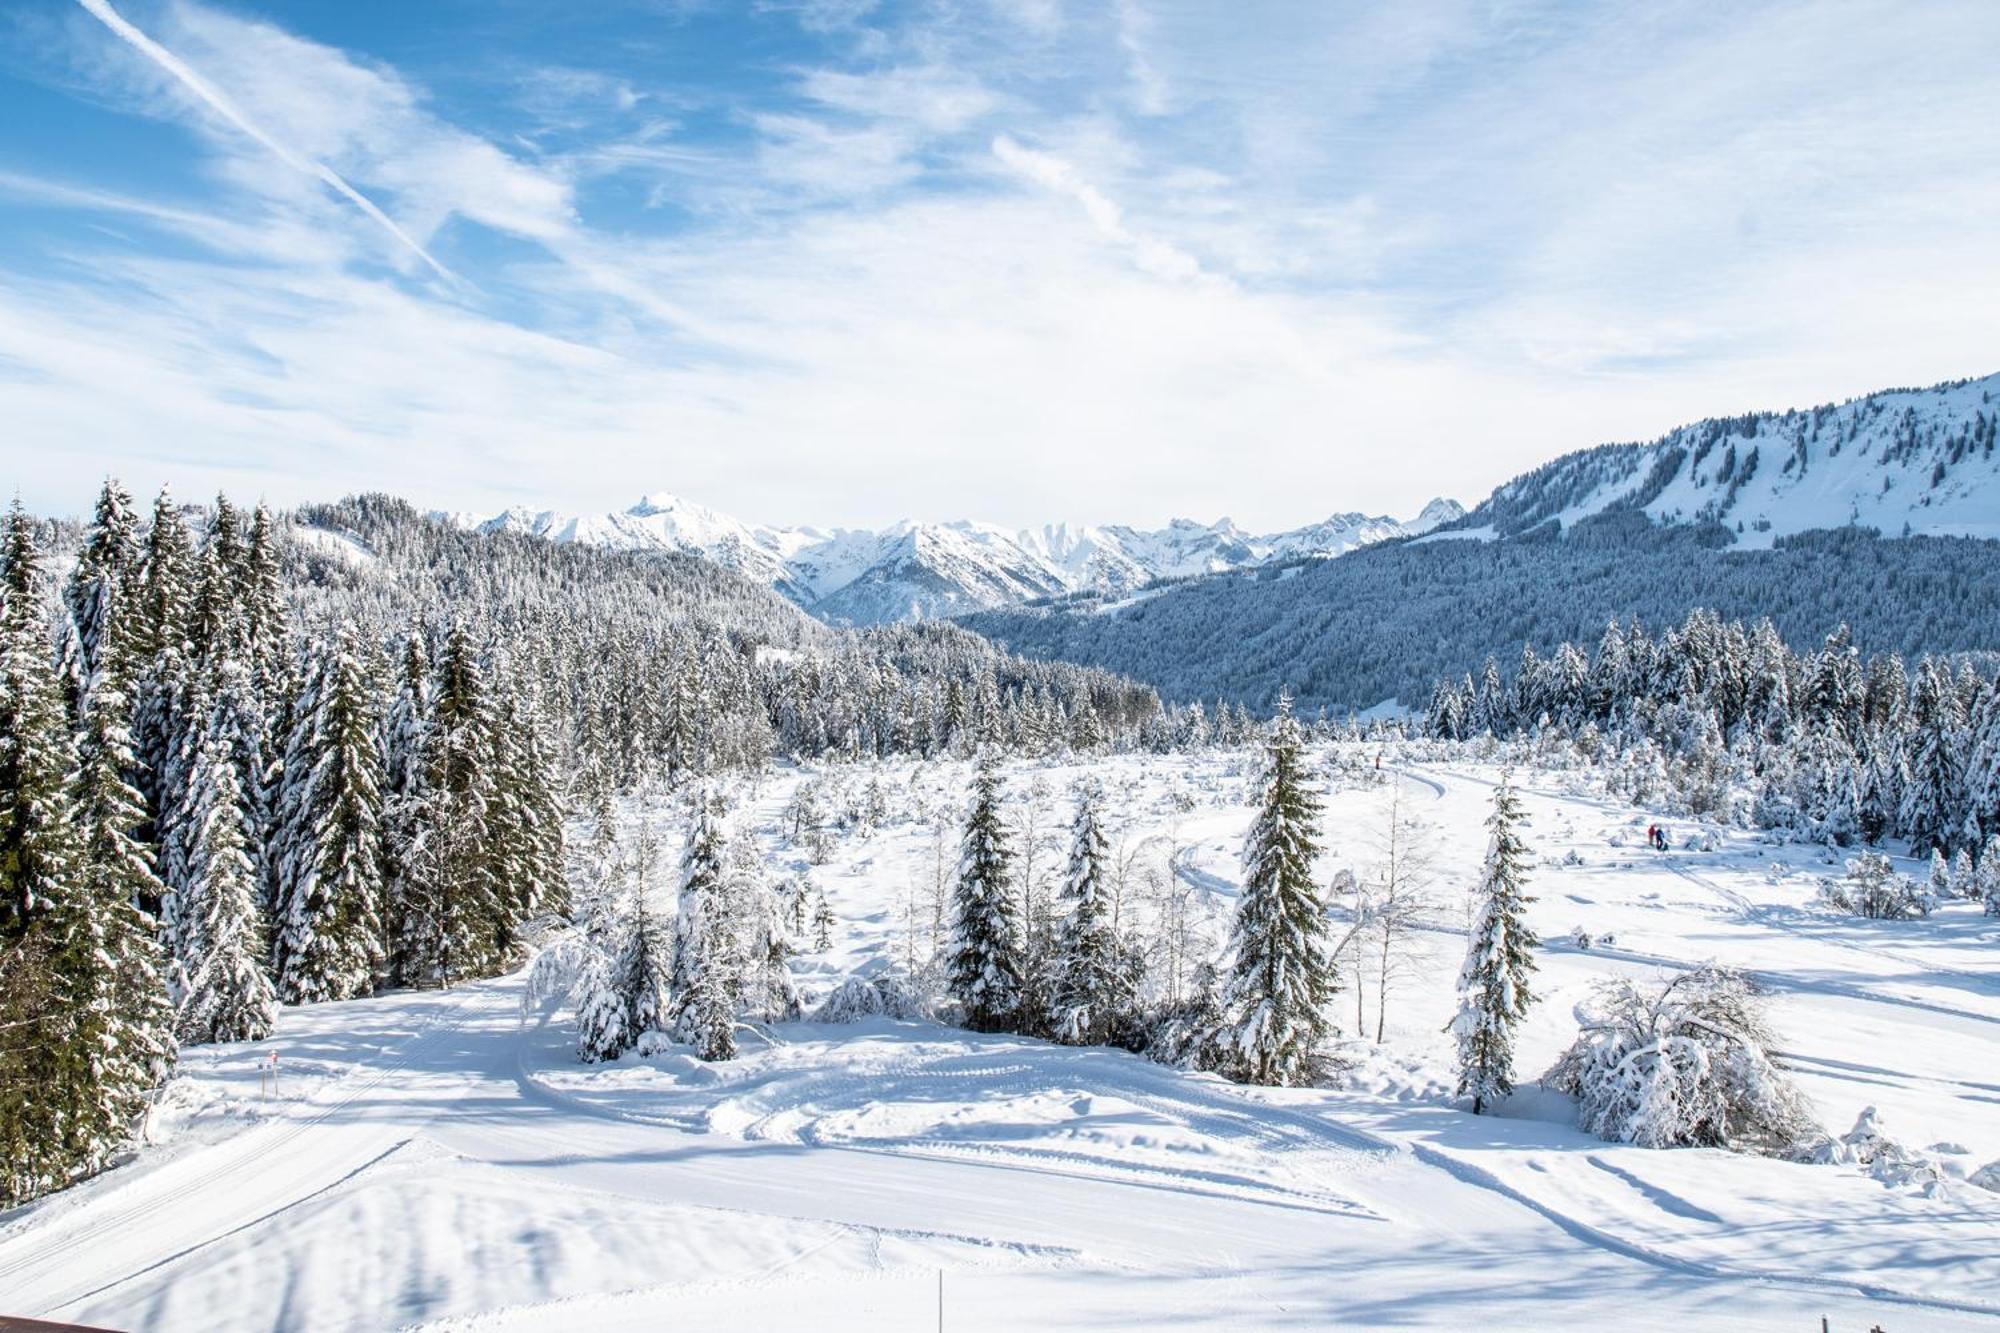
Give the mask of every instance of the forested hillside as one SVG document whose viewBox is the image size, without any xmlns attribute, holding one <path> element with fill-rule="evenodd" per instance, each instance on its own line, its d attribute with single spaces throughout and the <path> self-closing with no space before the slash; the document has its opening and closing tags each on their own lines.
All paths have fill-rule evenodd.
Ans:
<svg viewBox="0 0 2000 1333">
<path fill-rule="evenodd" d="M 1376 546 L 1342 558 L 1242 576 L 1201 579 L 1115 606 L 1091 600 L 965 617 L 961 622 L 1014 652 L 1112 669 L 1152 683 L 1170 700 L 1227 698 L 1263 711 L 1288 687 L 1303 709 L 1364 709 L 1390 699 L 1421 707 L 1436 680 L 1476 671 L 1489 655 L 1511 662 L 1526 644 L 1546 653 L 1563 640 L 1591 642 L 1609 620 L 1635 617 L 1652 626 L 1679 622 L 1695 606 L 1732 618 L 1770 617 L 1787 643 L 1805 648 L 1845 622 L 1861 644 L 1909 655 L 2000 648 L 2000 542 L 1950 537 L 1888 539 L 1861 528 L 1814 532 L 1779 539 L 1770 550 L 1735 549 L 1720 525 L 1655 526 L 1639 511 L 1624 508 L 1581 523 L 1564 535 L 1508 541 L 1444 540 Z"/>
<path fill-rule="evenodd" d="M 685 784 L 788 754 L 848 758 L 969 748 L 1097 749 L 1162 734 L 1156 695 L 1104 672 L 1008 659 L 951 626 L 849 633 L 820 627 L 772 591 L 690 557 L 632 557 L 508 536 L 464 534 L 381 496 L 312 509 L 290 520 L 264 509 L 184 508 L 162 491 L 147 522 L 116 483 L 106 484 L 89 527 L 38 522 L 14 507 L 0 558 L 0 1150 L 0 1206 L 39 1195 L 103 1167 L 134 1132 L 173 1068 L 178 1044 L 261 1040 L 284 1004 L 348 999 L 392 988 L 448 985 L 518 966 L 540 931 L 567 911 L 565 815 L 577 801 L 600 806 L 617 790 Z"/>
</svg>

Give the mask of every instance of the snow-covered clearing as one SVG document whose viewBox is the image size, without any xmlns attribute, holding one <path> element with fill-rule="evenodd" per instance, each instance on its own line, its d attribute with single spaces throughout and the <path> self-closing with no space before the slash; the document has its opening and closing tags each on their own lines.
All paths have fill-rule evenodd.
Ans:
<svg viewBox="0 0 2000 1333">
<path fill-rule="evenodd" d="M 121 1328 L 351 1328 L 930 1327 L 969 1328 L 1392 1325 L 1591 1327 L 1947 1328 L 2000 1325 L 2000 1197 L 1960 1179 L 2000 1154 L 2000 925 L 1967 902 L 1915 923 L 1836 918 L 1811 904 L 1818 854 L 1722 833 L 1715 850 L 1645 851 L 1646 815 L 1571 791 L 1569 774 L 1521 773 L 1536 868 L 1532 921 L 1547 941 L 1519 1068 L 1531 1080 L 1568 1044 L 1592 981 L 1718 960 L 1753 970 L 1771 989 L 1788 1061 L 1836 1134 L 1872 1104 L 1890 1133 L 1937 1164 L 1931 1183 L 1886 1184 L 1858 1168 L 1608 1145 L 1576 1131 L 1566 1099 L 1528 1087 L 1495 1116 L 1474 1117 L 1449 1102 L 1447 1016 L 1494 770 L 1410 764 L 1401 798 L 1437 831 L 1444 905 L 1419 936 L 1419 963 L 1391 990 L 1384 1045 L 1352 1041 L 1353 1070 L 1332 1089 L 1251 1090 L 1129 1056 L 880 1018 L 850 1025 L 790 1024 L 747 1040 L 740 1060 L 709 1066 L 674 1051 L 589 1068 L 575 1062 L 567 1013 L 522 1015 L 522 978 L 287 1011 L 269 1043 L 192 1049 L 159 1117 L 160 1144 L 90 1184 L 0 1220 L 0 1308 Z M 921 950 L 927 886 L 953 849 L 935 834 L 965 782 L 963 765 L 822 771 L 856 791 L 877 771 L 891 817 L 811 871 L 840 919 L 832 950 L 800 959 L 802 984 L 822 995 L 842 976 L 904 965 Z M 1150 921 L 1172 901 L 1218 937 L 1238 879 L 1237 848 L 1250 816 L 1242 757 L 1119 758 L 1093 765 L 1122 829 L 1129 911 Z M 1328 868 L 1367 868 L 1391 787 L 1373 782 L 1372 755 L 1354 756 L 1328 798 Z M 1041 872 L 1054 878 L 1076 765 L 1019 765 L 1009 775 L 1017 822 L 1040 783 Z M 782 772 L 738 795 L 738 812 L 787 871 L 808 869 L 779 831 L 798 773 Z M 279 1097 L 260 1100 L 259 1063 L 279 1053 Z M 1356 1029 L 1352 989 L 1340 997 L 1342 1027 Z"/>
</svg>

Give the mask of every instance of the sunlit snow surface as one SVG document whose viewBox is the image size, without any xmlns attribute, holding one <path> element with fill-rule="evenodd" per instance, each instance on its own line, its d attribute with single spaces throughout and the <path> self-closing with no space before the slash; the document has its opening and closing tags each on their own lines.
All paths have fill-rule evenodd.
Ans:
<svg viewBox="0 0 2000 1333">
<path fill-rule="evenodd" d="M 1726 833 L 1715 851 L 1644 852 L 1639 834 L 1651 817 L 1583 793 L 1583 775 L 1526 773 L 1536 926 L 1548 938 L 1520 1068 L 1538 1074 L 1568 1040 L 1593 978 L 1650 974 L 1711 958 L 1754 969 L 1772 989 L 1788 1060 L 1836 1133 L 1872 1104 L 1900 1142 L 1933 1155 L 1945 1178 L 1928 1188 L 1887 1186 L 1857 1169 L 1617 1147 L 1578 1134 L 1563 1099 L 1529 1088 L 1497 1116 L 1473 1118 L 1448 1101 L 1445 1021 L 1493 769 L 1414 758 L 1403 794 L 1440 837 L 1446 894 L 1416 975 L 1392 992 L 1386 1044 L 1349 1043 L 1354 1066 L 1337 1088 L 1248 1090 L 1132 1057 L 889 1020 L 783 1026 L 719 1067 L 671 1051 L 590 1069 L 573 1062 L 567 1013 L 522 1014 L 520 979 L 289 1011 L 269 1043 L 194 1049 L 160 1109 L 158 1144 L 99 1180 L 0 1222 L 0 1311 L 126 1328 L 931 1328 L 942 1292 L 946 1328 L 1392 1325 L 1654 1327 L 2000 1327 L 2000 1198 L 1958 1178 L 2000 1155 L 2000 925 L 1957 903 L 1925 923 L 1832 918 L 1810 904 L 1819 854 Z M 1114 759 L 1097 767 L 1120 819 L 1135 881 L 1170 859 L 1213 931 L 1227 918 L 1248 811 L 1243 758 Z M 809 990 L 903 958 L 903 919 L 939 852 L 928 823 L 964 785 L 962 765 L 882 768 L 893 820 L 813 871 L 842 921 L 833 955 L 799 960 Z M 1370 785 L 1371 751 L 1329 797 L 1327 868 L 1367 866 L 1389 787 Z M 1016 812 L 1043 786 L 1041 872 L 1054 876 L 1073 767 L 1018 765 L 1009 778 Z M 776 862 L 795 861 L 776 828 L 798 774 L 783 771 L 735 797 Z M 260 1067 L 277 1051 L 278 1097 L 260 1099 Z M 1616 941 L 1583 951 L 1562 941 L 1575 926 Z"/>
</svg>

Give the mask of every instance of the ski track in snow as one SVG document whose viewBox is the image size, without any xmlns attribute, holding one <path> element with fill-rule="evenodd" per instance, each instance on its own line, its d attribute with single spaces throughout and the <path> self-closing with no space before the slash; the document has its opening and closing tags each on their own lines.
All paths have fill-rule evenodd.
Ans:
<svg viewBox="0 0 2000 1333">
<path fill-rule="evenodd" d="M 1846 1169 L 1602 1145 L 1553 1120 L 1468 1116 L 1429 1097 L 1240 1089 L 1128 1056 L 914 1024 L 784 1027 L 719 1070 L 671 1056 L 584 1069 L 569 1061 L 567 1025 L 522 1019 L 517 978 L 286 1012 L 276 1044 L 302 1042 L 344 1070 L 272 1118 L 193 1149 L 170 1145 L 0 1225 L 0 1306 L 129 1327 L 652 1327 L 670 1309 L 697 1323 L 767 1326 L 784 1310 L 820 1326 L 877 1328 L 926 1317 L 931 1283 L 951 1273 L 954 1327 L 1091 1324 L 1529 1323 L 1562 1316 L 1631 1327 L 1796 1326 L 1822 1312 L 1852 1326 L 1992 1326 L 2000 1312 L 2000 1262 L 1977 1258 L 2000 1225 L 2000 1202 L 1967 1185 L 1938 1200 L 1899 1195 Z M 1729 886 L 1729 857 L 1651 859 L 1618 849 L 1609 864 L 1543 870 L 1546 914 L 1570 902 L 1637 938 L 1582 950 L 1553 937 L 1544 954 L 1545 994 L 1521 1074 L 1532 1079 L 1589 978 L 1631 968 L 1686 969 L 1712 954 L 1781 951 L 1751 971 L 1785 1001 L 1849 1019 L 1857 1045 L 1799 1042 L 1784 1058 L 1819 1090 L 1876 1098 L 1977 1139 L 1953 1114 L 1999 1103 L 2000 1084 L 1979 1080 L 2000 1016 L 1993 979 L 1932 956 L 1970 937 L 1900 931 L 1896 948 L 1842 938 Z M 903 824 L 819 872 L 852 937 L 832 976 L 891 951 L 894 913 L 924 846 L 920 830 Z M 1226 913 L 1237 885 L 1202 858 L 1226 855 L 1240 819 L 1225 806 L 1184 819 L 1168 872 Z M 1452 828 L 1449 875 L 1477 857 L 1486 775 L 1401 765 Z M 1633 810 L 1528 786 L 1539 844 L 1598 848 L 1585 824 L 1629 824 Z M 1423 993 L 1400 999 L 1391 1039 L 1415 1055 L 1440 1042 Z M 1161 817 L 1151 767 L 1115 762 L 1139 819 Z M 1963 992 L 1962 1003 L 1883 990 L 1882 963 Z M 1328 821 L 1337 843 L 1377 797 L 1364 787 L 1335 794 Z M 774 827 L 786 792 L 781 779 L 745 807 L 747 820 Z M 1199 760 L 1185 771 L 1226 789 L 1237 769 Z M 1438 922 L 1425 935 L 1449 955 L 1464 932 Z M 1727 912 L 1661 894 L 1684 882 Z M 1927 1051 L 1905 1037 L 1913 1024 L 1950 1046 Z"/>
</svg>

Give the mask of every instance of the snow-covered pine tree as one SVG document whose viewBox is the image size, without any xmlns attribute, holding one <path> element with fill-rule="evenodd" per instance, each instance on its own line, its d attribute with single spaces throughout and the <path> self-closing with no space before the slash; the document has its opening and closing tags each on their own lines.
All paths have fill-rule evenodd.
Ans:
<svg viewBox="0 0 2000 1333">
<path fill-rule="evenodd" d="M 823 953 L 832 947 L 832 934 L 835 923 L 835 917 L 823 887 L 815 884 L 813 891 L 814 903 L 812 918 L 814 948 L 816 952 Z"/>
<path fill-rule="evenodd" d="M 289 1004 L 350 998 L 370 992 L 385 960 L 381 772 L 374 690 L 350 636 L 343 635 L 310 674 L 308 689 L 295 711 L 278 803 L 283 842 L 273 958 L 278 994 Z"/>
<path fill-rule="evenodd" d="M 634 1041 L 631 1006 L 619 986 L 630 918 L 625 910 L 627 858 L 614 813 L 607 807 L 576 874 L 572 933 L 564 940 L 539 954 L 530 975 L 530 994 L 567 991 L 577 1011 L 579 1058 L 587 1064 L 617 1059 Z"/>
<path fill-rule="evenodd" d="M 1517 832 L 1522 812 L 1508 776 L 1502 775 L 1488 822 L 1489 844 L 1476 893 L 1478 906 L 1458 987 L 1458 1010 L 1450 1028 L 1457 1041 L 1459 1070 L 1458 1095 L 1470 1095 L 1475 1115 L 1513 1090 L 1513 1034 L 1532 1000 L 1528 975 L 1536 969 L 1532 953 L 1540 942 L 1524 920 L 1525 907 L 1534 900 L 1525 894 L 1530 857 Z"/>
<path fill-rule="evenodd" d="M 1970 746 L 1963 778 L 1968 817 L 1978 825 L 1980 838 L 1973 846 L 1982 846 L 1986 836 L 2000 832 L 2000 682 L 1996 682 L 1969 718 Z"/>
<path fill-rule="evenodd" d="M 225 656 L 241 661 L 247 658 L 247 621 L 241 612 L 240 595 L 247 582 L 247 552 L 238 513 L 226 496 L 218 495 L 206 542 L 196 563 L 197 573 L 189 630 L 192 644 L 206 656 Z"/>
<path fill-rule="evenodd" d="M 76 757 L 64 708 L 33 526 L 16 504 L 8 518 L 0 583 L 0 1202 L 13 1203 L 61 1186 L 98 1164 L 128 1128 L 132 1109 L 113 959 L 105 932 L 111 924 L 99 910 L 73 786 Z"/>
<path fill-rule="evenodd" d="M 1060 896 L 1062 915 L 1055 948 L 1054 1030 L 1058 1039 L 1070 1044 L 1101 1044 L 1109 1039 L 1114 1022 L 1128 1002 L 1124 953 L 1114 927 L 1109 877 L 1109 846 L 1101 825 L 1102 794 L 1093 783 L 1080 788 L 1072 826 L 1068 865 Z"/>
<path fill-rule="evenodd" d="M 422 842 L 422 820 L 428 807 L 426 780 L 430 711 L 431 667 L 423 632 L 414 629 L 406 636 L 395 678 L 395 689 L 381 725 L 384 767 L 383 838 L 385 922 L 388 980 L 395 985 L 414 984 L 421 962 L 412 945 L 425 934 L 418 925 L 418 850 Z"/>
<path fill-rule="evenodd" d="M 241 787 L 225 715 L 216 709 L 196 746 L 178 826 L 187 842 L 186 881 L 175 891 L 175 974 L 179 984 L 177 1027 L 184 1042 L 258 1041 L 268 1034 L 275 1018 L 276 995 L 261 963 L 267 952 L 255 871 L 249 856 Z"/>
<path fill-rule="evenodd" d="M 991 746 L 981 751 L 961 846 L 961 854 L 953 898 L 955 934 L 947 981 L 949 992 L 961 1004 L 965 1025 L 976 1031 L 1009 1031 L 1017 1024 L 1022 982 L 1020 930 L 1011 879 L 1012 854 L 1000 811 L 1001 781 Z"/>
<path fill-rule="evenodd" d="M 78 637 L 85 694 L 108 666 L 107 657 L 131 655 L 131 625 L 123 626 L 125 642 L 120 653 L 110 654 L 106 640 L 107 623 L 114 617 L 129 619 L 136 604 L 142 556 L 132 498 L 115 480 L 107 479 L 97 500 L 95 514 L 66 587 L 66 603 Z M 117 663 L 127 670 L 126 690 L 130 690 L 130 662 Z"/>
<path fill-rule="evenodd" d="M 495 776 L 490 767 L 492 721 L 488 685 L 467 631 L 462 624 L 453 626 L 436 666 L 422 758 L 421 803 L 408 817 L 411 841 L 398 850 L 406 874 L 396 946 L 408 984 L 444 986 L 497 971 L 507 960 L 501 923 L 506 901 L 488 831 Z"/>
<path fill-rule="evenodd" d="M 730 906 L 731 924 L 742 962 L 739 1009 L 745 1016 L 766 1022 L 792 1021 L 800 1015 L 800 1003 L 788 962 L 794 949 L 785 926 L 781 900 L 766 874 L 761 852 L 753 836 L 734 838 L 728 850 L 725 900 Z"/>
<path fill-rule="evenodd" d="M 1965 846 L 1960 846 L 1951 859 L 1949 870 L 1949 882 L 1951 893 L 1955 896 L 1978 900 L 1981 894 L 1977 883 L 1971 851 Z"/>
<path fill-rule="evenodd" d="M 1329 952 L 1320 891 L 1314 881 L 1320 803 L 1307 778 L 1301 728 L 1292 714 L 1289 694 L 1280 694 L 1277 713 L 1265 734 L 1265 759 L 1258 813 L 1243 848 L 1244 877 L 1231 937 L 1232 966 L 1224 1000 L 1225 1018 L 1214 1044 L 1225 1073 L 1243 1082 L 1284 1086 L 1310 1082 L 1321 1071 L 1321 1044 L 1334 1031 L 1326 1010 L 1336 990 L 1335 966 Z"/>
<path fill-rule="evenodd" d="M 567 890 L 563 872 L 563 812 L 551 771 L 531 715 L 518 690 L 500 689 L 491 727 L 490 765 L 492 794 L 488 804 L 487 837 L 499 894 L 499 936 L 502 953 L 511 953 L 516 947 L 518 927 L 545 913 L 567 910 Z"/>
<path fill-rule="evenodd" d="M 1902 777 L 1899 748 L 1894 741 L 1878 734 L 1873 736 L 1858 776 L 1857 803 L 1857 822 L 1862 841 L 1875 845 L 1896 830 Z"/>
<path fill-rule="evenodd" d="M 1928 870 L 1927 891 L 1933 905 L 1941 905 L 1956 896 L 1949 860 L 1941 848 L 1933 847 Z"/>
<path fill-rule="evenodd" d="M 155 924 L 139 904 L 158 901 L 163 889 L 155 873 L 151 847 L 138 836 L 147 819 L 142 797 L 127 779 L 136 763 L 127 721 L 129 709 L 124 689 L 119 617 L 115 614 L 101 624 L 102 667 L 85 700 L 76 805 L 77 829 L 96 950 L 104 963 L 96 977 L 98 993 L 88 1006 L 98 1030 L 84 1045 L 101 1053 L 99 1076 L 103 1121 L 118 1139 L 143 1115 L 153 1091 L 167 1079 L 174 1062 L 173 1011 L 166 983 L 165 961 L 154 935 Z"/>
<path fill-rule="evenodd" d="M 706 791 L 697 794 L 683 854 L 673 962 L 674 1038 L 694 1048 L 701 1059 L 713 1061 L 732 1059 L 736 1051 L 734 1032 L 739 981 L 737 957 L 724 899 L 727 883 L 727 838 L 716 796 Z"/>
<path fill-rule="evenodd" d="M 243 560 L 244 583 L 239 594 L 245 657 L 261 696 L 268 702 L 277 698 L 281 690 L 281 677 L 286 666 L 287 616 L 274 521 L 268 506 L 260 503 L 254 512 Z"/>
<path fill-rule="evenodd" d="M 2000 916 L 2000 832 L 1988 838 L 1975 865 L 1974 880 L 1979 898 L 1984 904 L 1987 915 Z"/>
<path fill-rule="evenodd" d="M 164 651 L 184 650 L 195 591 L 197 564 L 192 540 L 169 488 L 163 486 L 158 494 L 146 538 L 144 565 L 140 583 L 140 611 L 135 629 L 135 649 L 141 657 L 150 660 Z"/>
<path fill-rule="evenodd" d="M 1827 728 L 1806 738 L 1797 774 L 1797 804 L 1806 836 L 1817 842 L 1846 846 L 1861 833 L 1860 798 L 1854 782 L 1858 766 L 1854 752 L 1838 732 Z"/>
<path fill-rule="evenodd" d="M 660 872 L 658 846 L 650 826 L 641 819 L 624 866 L 626 930 L 618 961 L 616 987 L 626 1011 L 626 1030 L 632 1042 L 647 1032 L 666 1032 L 673 1014 L 671 989 L 676 940 L 653 904 Z"/>
<path fill-rule="evenodd" d="M 1899 816 L 1900 830 L 1915 849 L 1950 848 L 1962 829 L 1962 814 L 1958 808 L 1961 789 L 1961 765 L 1965 757 L 1962 735 L 1964 721 L 1959 697 L 1943 664 L 1927 657 L 1919 668 L 1911 691 L 1906 756 L 1907 775 Z"/>
</svg>

